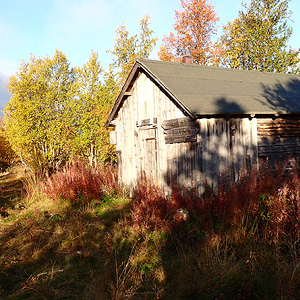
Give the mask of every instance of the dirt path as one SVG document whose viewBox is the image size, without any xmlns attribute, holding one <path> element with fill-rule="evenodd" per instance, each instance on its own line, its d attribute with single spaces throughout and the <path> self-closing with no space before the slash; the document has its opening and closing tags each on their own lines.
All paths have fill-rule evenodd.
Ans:
<svg viewBox="0 0 300 300">
<path fill-rule="evenodd" d="M 0 207 L 4 206 L 7 207 L 11 207 L 17 199 L 21 197 L 23 184 L 22 179 L 24 176 L 24 168 L 22 167 L 15 167 L 15 168 L 11 170 L 8 172 L 0 174 Z"/>
</svg>

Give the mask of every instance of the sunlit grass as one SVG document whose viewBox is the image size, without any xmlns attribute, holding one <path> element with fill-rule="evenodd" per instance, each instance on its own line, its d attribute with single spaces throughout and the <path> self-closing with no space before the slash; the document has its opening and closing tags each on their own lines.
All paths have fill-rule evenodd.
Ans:
<svg viewBox="0 0 300 300">
<path fill-rule="evenodd" d="M 24 193 L 18 204 L 8 210 L 9 214 L 7 218 L 0 220 L 0 244 L 1 248 L 0 263 L 1 267 L 0 276 L 0 298 L 5 297 L 13 299 L 60 299 L 64 297 L 71 299 L 88 288 L 90 296 L 86 299 L 97 299 L 94 295 L 93 278 L 102 275 L 101 267 L 98 271 L 97 264 L 101 266 L 109 259 L 104 241 L 108 231 L 118 220 L 122 211 L 130 200 L 124 196 L 119 198 L 112 195 L 102 203 L 96 200 L 86 205 L 74 207 L 71 202 L 60 199 L 54 201 L 45 196 L 40 179 L 35 177 L 31 174 L 27 174 L 27 177 L 23 177 Z"/>
<path fill-rule="evenodd" d="M 102 193 L 100 198 L 91 200 L 87 203 L 75 203 L 61 197 L 49 199 L 40 180 L 28 174 L 24 181 L 24 195 L 15 205 L 8 209 L 9 216 L 0 220 L 0 299 L 182 299 L 298 299 L 300 294 L 300 253 L 296 227 L 289 223 L 289 218 L 284 215 L 286 207 L 284 203 L 293 195 L 293 200 L 297 199 L 298 181 L 294 176 L 292 186 L 282 180 L 265 177 L 261 191 L 254 184 L 254 178 L 241 180 L 242 186 L 222 187 L 217 195 L 207 194 L 207 203 L 204 208 L 199 204 L 206 202 L 198 202 L 191 198 L 192 194 L 175 191 L 171 199 L 165 199 L 164 192 L 146 182 L 136 194 L 137 199 L 130 200 L 125 193 L 112 185 Z M 251 196 L 246 209 L 244 209 L 238 195 L 245 197 Z M 278 193 L 277 186 L 280 182 L 283 188 L 277 202 L 273 202 Z M 281 221 L 276 228 L 274 221 Z M 182 210 L 188 216 L 184 219 Z M 277 190 L 272 194 L 273 185 Z"/>
</svg>

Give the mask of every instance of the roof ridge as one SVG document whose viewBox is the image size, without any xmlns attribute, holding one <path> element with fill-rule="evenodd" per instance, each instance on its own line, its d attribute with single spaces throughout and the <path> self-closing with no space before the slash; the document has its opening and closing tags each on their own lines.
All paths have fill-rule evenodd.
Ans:
<svg viewBox="0 0 300 300">
<path fill-rule="evenodd" d="M 227 67 L 213 66 L 204 65 L 196 64 L 190 64 L 179 62 L 165 61 L 153 59 L 143 58 L 141 58 L 137 60 L 138 62 L 143 63 L 143 61 L 151 63 L 160 64 L 167 64 L 180 65 L 189 68 L 196 68 L 211 69 L 227 71 L 232 72 L 243 72 L 247 73 L 249 72 L 256 73 L 261 75 L 282 76 L 289 76 L 298 77 L 300 78 L 299 74 L 288 73 L 274 72 L 268 72 L 256 70 L 248 70 L 231 68 Z"/>
</svg>

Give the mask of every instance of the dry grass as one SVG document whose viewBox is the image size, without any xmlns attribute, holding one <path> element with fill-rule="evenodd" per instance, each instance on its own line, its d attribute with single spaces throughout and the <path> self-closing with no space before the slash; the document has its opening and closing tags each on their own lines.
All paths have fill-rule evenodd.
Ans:
<svg viewBox="0 0 300 300">
<path fill-rule="evenodd" d="M 300 249 L 295 227 L 288 223 L 289 218 L 283 219 L 276 212 L 285 211 L 284 201 L 297 197 L 298 186 L 294 178 L 293 185 L 287 186 L 281 191 L 278 205 L 274 206 L 275 194 L 271 194 L 273 181 L 265 177 L 263 196 L 253 185 L 253 178 L 243 181 L 243 186 L 220 190 L 214 199 L 216 207 L 205 206 L 206 210 L 191 199 L 191 194 L 173 193 L 172 203 L 160 203 L 157 198 L 162 199 L 164 194 L 150 186 L 144 186 L 137 194 L 141 197 L 132 202 L 127 198 L 105 190 L 104 197 L 83 205 L 75 205 L 63 199 L 54 201 L 45 197 L 38 178 L 28 176 L 23 181 L 27 194 L 18 200 L 18 204 L 8 209 L 9 216 L 0 220 L 0 299 L 134 299 L 267 299 L 300 299 Z M 241 205 L 238 195 L 249 196 L 251 191 L 256 212 L 240 209 L 240 216 L 228 200 L 233 200 L 236 205 Z M 178 207 L 186 210 L 189 218 L 176 220 L 166 208 L 168 204 L 176 215 Z M 287 226 L 276 231 L 274 225 L 269 217 L 270 209 L 274 211 L 274 220 L 287 220 Z M 138 227 L 137 212 L 140 218 Z M 154 220 L 157 216 L 162 220 Z M 115 191 L 111 185 L 110 190 Z"/>
<path fill-rule="evenodd" d="M 8 171 L 0 174 L 0 207 L 5 206 L 5 208 L 11 207 L 15 205 L 13 204 L 18 201 L 21 197 L 22 195 L 23 185 L 22 180 L 27 173 L 27 171 L 23 166 L 19 165 Z"/>
<path fill-rule="evenodd" d="M 113 264 L 105 241 L 109 232 L 118 221 L 129 200 L 125 198 L 110 198 L 108 203 L 102 206 L 98 203 L 90 203 L 86 206 L 73 208 L 68 201 L 53 201 L 44 196 L 42 186 L 38 178 L 29 174 L 23 180 L 25 192 L 17 205 L 8 209 L 9 216 L 0 220 L 0 299 L 103 299 L 97 295 L 97 289 L 94 285 L 96 278 L 103 275 L 102 265 L 106 268 Z M 106 291 L 113 279 L 108 277 L 106 285 Z M 104 299 L 109 299 L 109 295 Z"/>
</svg>

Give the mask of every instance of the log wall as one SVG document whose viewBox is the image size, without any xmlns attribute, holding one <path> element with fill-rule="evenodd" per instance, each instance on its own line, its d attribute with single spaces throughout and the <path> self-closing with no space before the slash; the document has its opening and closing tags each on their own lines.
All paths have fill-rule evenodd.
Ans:
<svg viewBox="0 0 300 300">
<path fill-rule="evenodd" d="M 284 162 L 288 160 L 295 160 L 299 157 L 300 153 L 300 121 L 296 119 L 285 119 L 279 118 L 281 119 L 258 119 L 257 125 L 258 147 L 258 153 L 259 159 L 264 159 L 268 158 L 271 165 L 274 165 L 275 163 Z"/>
</svg>

